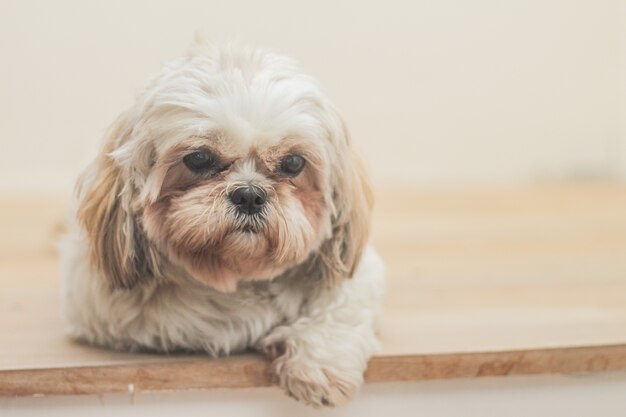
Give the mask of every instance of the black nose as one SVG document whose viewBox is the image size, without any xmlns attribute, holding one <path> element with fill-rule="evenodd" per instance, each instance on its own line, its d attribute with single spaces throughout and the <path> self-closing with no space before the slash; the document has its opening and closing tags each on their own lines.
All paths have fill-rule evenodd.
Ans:
<svg viewBox="0 0 626 417">
<path fill-rule="evenodd" d="M 260 212 L 266 203 L 266 193 L 261 189 L 251 186 L 244 186 L 236 189 L 230 193 L 229 197 L 231 201 L 237 208 L 241 212 L 247 214 L 254 214 Z"/>
</svg>

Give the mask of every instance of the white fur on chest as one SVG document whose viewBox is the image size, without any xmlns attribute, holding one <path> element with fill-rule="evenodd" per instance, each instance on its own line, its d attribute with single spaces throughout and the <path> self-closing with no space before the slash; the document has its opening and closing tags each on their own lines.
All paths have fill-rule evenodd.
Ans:
<svg viewBox="0 0 626 417">
<path fill-rule="evenodd" d="M 65 313 L 70 325 L 70 332 L 73 337 L 95 344 L 121 350 L 153 350 L 165 352 L 179 350 L 204 351 L 214 356 L 222 355 L 256 346 L 260 338 L 277 325 L 286 323 L 296 318 L 306 297 L 304 293 L 307 289 L 281 282 L 248 284 L 234 293 L 221 293 L 199 283 L 182 285 L 174 283 L 147 285 L 130 290 L 121 289 L 111 290 L 106 281 L 90 270 L 88 263 L 87 243 L 77 230 L 63 241 L 62 262 L 64 281 Z"/>
</svg>

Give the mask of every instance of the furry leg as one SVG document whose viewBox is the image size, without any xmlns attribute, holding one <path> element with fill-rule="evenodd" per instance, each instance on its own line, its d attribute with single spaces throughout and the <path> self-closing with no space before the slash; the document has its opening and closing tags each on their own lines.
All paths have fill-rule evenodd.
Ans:
<svg viewBox="0 0 626 417">
<path fill-rule="evenodd" d="M 379 257 L 372 249 L 368 248 L 354 277 L 346 280 L 338 287 L 324 293 L 313 302 L 303 316 L 290 324 L 277 327 L 262 341 L 263 351 L 273 360 L 273 364 L 280 386 L 291 396 L 306 403 L 316 406 L 324 405 L 331 406 L 342 404 L 353 396 L 362 384 L 368 360 L 379 347 L 375 331 L 375 323 L 383 287 L 384 267 Z"/>
</svg>

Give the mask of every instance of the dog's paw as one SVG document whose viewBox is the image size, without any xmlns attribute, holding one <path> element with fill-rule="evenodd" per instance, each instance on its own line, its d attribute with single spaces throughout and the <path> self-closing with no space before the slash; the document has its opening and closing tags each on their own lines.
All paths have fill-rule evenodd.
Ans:
<svg viewBox="0 0 626 417">
<path fill-rule="evenodd" d="M 304 352 L 300 351 L 296 343 L 289 339 L 266 341 L 262 346 L 265 353 L 273 362 L 273 367 L 280 386 L 287 394 L 297 400 L 313 406 L 335 406 L 343 404 L 353 397 L 358 390 L 362 382 L 362 376 L 359 372 L 339 371 L 336 366 L 326 366 L 311 358 Z"/>
<path fill-rule="evenodd" d="M 325 369 L 321 368 L 298 369 L 298 365 L 293 363 L 284 367 L 281 372 L 277 374 L 281 385 L 287 394 L 297 400 L 313 406 L 328 406 L 332 407 L 344 404 L 354 396 L 359 386 Z"/>
</svg>

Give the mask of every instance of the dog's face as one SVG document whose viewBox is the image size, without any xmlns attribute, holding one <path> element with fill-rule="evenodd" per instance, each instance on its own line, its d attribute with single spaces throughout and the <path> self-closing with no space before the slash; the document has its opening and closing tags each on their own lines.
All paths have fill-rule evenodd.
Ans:
<svg viewBox="0 0 626 417">
<path fill-rule="evenodd" d="M 241 280 L 271 279 L 306 262 L 309 271 L 333 282 L 352 274 L 367 238 L 371 194 L 359 162 L 352 151 L 345 127 L 334 108 L 311 79 L 299 73 L 290 60 L 267 52 L 231 49 L 195 54 L 170 64 L 151 83 L 132 108 L 121 116 L 109 135 L 103 153 L 82 180 L 81 203 L 78 215 L 90 238 L 92 263 L 114 285 L 127 287 L 163 275 L 167 264 L 177 265 L 194 278 L 223 291 L 233 291 Z"/>
<path fill-rule="evenodd" d="M 257 131 L 250 132 L 251 138 L 242 137 L 244 132 L 232 133 L 217 127 L 201 136 L 189 138 L 166 150 L 155 163 L 155 172 L 163 178 L 157 198 L 146 203 L 143 216 L 143 224 L 150 240 L 156 242 L 174 260 L 185 267 L 196 278 L 221 289 L 232 289 L 237 280 L 270 278 L 305 260 L 314 248 L 318 247 L 322 240 L 331 236 L 331 217 L 332 203 L 327 199 L 328 181 L 324 174 L 328 169 L 323 147 L 316 146 L 314 141 L 302 136 L 292 136 L 295 132 L 284 132 L 277 137 L 268 137 Z"/>
</svg>

